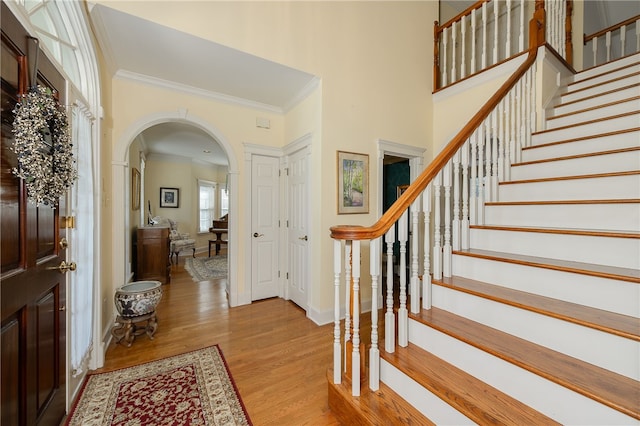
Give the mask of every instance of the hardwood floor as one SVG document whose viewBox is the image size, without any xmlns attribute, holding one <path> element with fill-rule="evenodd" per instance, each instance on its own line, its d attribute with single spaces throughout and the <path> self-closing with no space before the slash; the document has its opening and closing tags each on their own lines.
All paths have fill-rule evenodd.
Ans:
<svg viewBox="0 0 640 426">
<path fill-rule="evenodd" d="M 130 348 L 112 343 L 107 350 L 104 371 L 126 367 L 215 344 L 221 348 L 246 408 L 254 425 L 340 425 L 328 408 L 326 371 L 331 366 L 332 354 L 333 324 L 318 326 L 306 317 L 304 311 L 291 302 L 277 298 L 269 299 L 230 309 L 224 289 L 225 280 L 194 282 L 184 268 L 184 257 L 177 265 L 172 266 L 171 284 L 163 285 L 163 297 L 157 309 L 158 328 L 153 341 L 145 335 L 137 337 Z"/>
</svg>

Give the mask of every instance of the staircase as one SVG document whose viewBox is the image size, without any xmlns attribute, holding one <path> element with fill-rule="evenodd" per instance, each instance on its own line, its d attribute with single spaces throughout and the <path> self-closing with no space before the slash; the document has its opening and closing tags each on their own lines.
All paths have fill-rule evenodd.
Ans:
<svg viewBox="0 0 640 426">
<path fill-rule="evenodd" d="M 511 166 L 511 180 L 499 184 L 498 201 L 485 203 L 484 224 L 470 226 L 470 249 L 453 251 L 453 276 L 433 281 L 432 308 L 409 316 L 408 347 L 396 347 L 393 353 L 380 350 L 380 390 L 374 392 L 363 386 L 361 397 L 351 397 L 349 383 L 334 385 L 329 379 L 329 404 L 345 424 L 626 424 L 640 424 L 640 57 L 639 53 L 575 75 L 546 117 L 545 130 L 532 134 L 532 145 L 523 150 L 522 161 Z"/>
</svg>

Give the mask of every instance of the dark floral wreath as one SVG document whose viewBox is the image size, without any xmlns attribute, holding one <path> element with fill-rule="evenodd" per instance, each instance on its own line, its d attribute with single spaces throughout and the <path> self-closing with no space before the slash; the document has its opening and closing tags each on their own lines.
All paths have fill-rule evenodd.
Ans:
<svg viewBox="0 0 640 426">
<path fill-rule="evenodd" d="M 12 150 L 17 154 L 18 167 L 13 169 L 14 174 L 25 181 L 28 199 L 37 205 L 42 204 L 56 206 L 60 197 L 64 194 L 77 178 L 77 171 L 74 166 L 75 161 L 73 157 L 71 141 L 66 113 L 64 109 L 54 97 L 52 91 L 48 88 L 38 85 L 29 90 L 16 105 L 13 111 L 15 116 L 12 129 L 15 140 Z"/>
</svg>

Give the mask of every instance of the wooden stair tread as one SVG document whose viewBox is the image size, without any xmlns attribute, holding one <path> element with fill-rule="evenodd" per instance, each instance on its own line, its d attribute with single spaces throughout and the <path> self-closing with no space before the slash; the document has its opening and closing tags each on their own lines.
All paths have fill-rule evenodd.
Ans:
<svg viewBox="0 0 640 426">
<path fill-rule="evenodd" d="M 629 102 L 640 99 L 640 96 L 632 96 L 634 97 L 625 98 L 591 107 L 585 108 L 578 110 L 562 114 L 552 116 L 545 119 L 548 121 L 552 121 L 556 119 L 567 117 L 590 111 L 593 111 L 607 107 L 617 105 L 624 103 Z"/>
<path fill-rule="evenodd" d="M 627 230 L 623 231 L 584 229 L 552 228 L 517 226 L 480 225 L 470 225 L 469 229 L 480 229 L 502 231 L 529 232 L 534 233 L 556 234 L 569 235 L 590 236 L 622 238 L 640 239 L 640 232 Z"/>
<path fill-rule="evenodd" d="M 618 67 L 602 73 L 593 75 L 593 76 L 583 79 L 580 78 L 581 74 L 587 70 L 578 71 L 575 75 L 576 81 L 567 84 L 567 87 L 578 84 L 601 77 L 608 74 L 616 72 L 633 67 L 640 64 L 640 62 L 635 62 L 622 66 Z M 595 66 L 590 69 L 596 68 Z M 608 63 L 615 62 L 613 61 Z"/>
<path fill-rule="evenodd" d="M 559 107 L 564 106 L 583 101 L 597 98 L 601 96 L 613 93 L 640 86 L 640 83 L 635 83 L 626 86 L 606 91 L 593 95 L 567 102 L 561 103 L 554 105 L 554 107 Z"/>
<path fill-rule="evenodd" d="M 470 419 L 480 424 L 557 424 L 554 420 L 548 417 L 517 400 L 413 344 L 409 344 L 406 348 L 397 346 L 394 353 L 381 352 L 381 357 Z"/>
<path fill-rule="evenodd" d="M 601 133 L 574 138 L 551 142 L 524 147 L 522 148 L 523 152 L 527 150 L 547 147 L 550 146 L 583 141 L 592 139 L 596 139 L 619 134 L 631 133 L 635 132 L 640 131 L 640 127 L 633 127 L 635 128 L 623 129 L 609 132 Z"/>
<path fill-rule="evenodd" d="M 548 182 L 565 180 L 569 180 L 586 179 L 607 177 L 626 176 L 640 175 L 640 171 L 632 170 L 628 171 L 605 173 L 601 173 L 580 175 L 576 175 L 556 177 L 546 178 L 528 179 L 507 181 L 499 182 L 499 185 L 521 184 L 525 183 Z"/>
<path fill-rule="evenodd" d="M 640 319 L 620 314 L 565 301 L 512 289 L 466 278 L 453 276 L 438 280 L 434 279 L 433 283 L 523 309 L 552 317 L 633 340 L 640 341 Z"/>
<path fill-rule="evenodd" d="M 361 394 L 358 398 L 351 395 L 351 383 L 343 377 L 341 384 L 333 384 L 333 370 L 329 369 L 327 373 L 328 391 L 328 397 L 330 409 L 344 424 L 355 425 L 393 425 L 397 424 L 427 426 L 435 424 L 381 381 L 379 391 L 371 391 L 366 383 L 361 386 Z"/>
<path fill-rule="evenodd" d="M 557 200 L 535 201 L 494 201 L 496 202 L 489 201 L 485 202 L 485 206 L 513 206 L 518 205 L 522 206 L 535 205 L 555 205 L 600 204 L 640 204 L 640 199 L 602 199 L 580 200 Z"/>
<path fill-rule="evenodd" d="M 640 110 L 637 110 L 618 114 L 585 121 L 578 122 L 567 125 L 545 130 L 542 130 L 537 132 L 533 132 L 531 136 L 542 134 L 568 129 L 580 126 L 589 124 L 598 123 L 618 118 L 640 114 Z"/>
<path fill-rule="evenodd" d="M 603 151 L 586 153 L 567 156 L 556 157 L 543 159 L 524 162 L 516 163 L 512 164 L 511 168 L 520 166 L 536 164 L 567 160 L 600 156 L 629 152 L 640 151 L 640 147 L 629 147 L 627 148 L 623 148 L 612 150 Z"/>
<path fill-rule="evenodd" d="M 572 90 L 569 89 L 567 92 L 563 93 L 563 95 L 573 95 L 573 94 L 588 90 L 614 82 L 626 79 L 627 78 L 635 76 L 640 76 L 640 72 L 631 72 L 633 73 L 628 73 L 624 75 L 614 78 L 598 83 L 590 85 L 591 86 L 586 86 L 580 89 Z M 587 81 L 586 79 L 582 81 Z"/>
<path fill-rule="evenodd" d="M 555 270 L 619 280 L 636 283 L 640 283 L 640 270 L 629 268 L 624 268 L 580 262 L 560 260 L 556 259 L 493 251 L 476 249 L 462 250 L 452 252 L 458 255 L 468 256 L 529 266 Z"/>
<path fill-rule="evenodd" d="M 410 314 L 411 318 L 504 360 L 619 411 L 636 419 L 640 419 L 640 388 L 637 381 L 552 350 L 437 308 L 433 308 L 416 314 Z"/>
</svg>

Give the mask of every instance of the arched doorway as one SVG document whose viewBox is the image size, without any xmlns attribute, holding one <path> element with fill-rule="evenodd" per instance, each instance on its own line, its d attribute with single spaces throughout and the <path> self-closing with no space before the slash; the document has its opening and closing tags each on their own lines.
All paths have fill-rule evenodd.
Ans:
<svg viewBox="0 0 640 426">
<path fill-rule="evenodd" d="M 238 198 L 237 194 L 238 182 L 238 162 L 230 144 L 222 133 L 210 123 L 196 116 L 189 114 L 184 109 L 179 111 L 159 113 L 143 117 L 129 127 L 116 142 L 112 164 L 112 176 L 113 180 L 112 197 L 113 227 L 114 231 L 112 248 L 114 275 L 113 289 L 130 279 L 130 267 L 129 263 L 131 246 L 129 238 L 129 223 L 128 216 L 121 213 L 129 210 L 130 197 L 129 187 L 131 172 L 130 168 L 129 147 L 136 137 L 145 130 L 153 126 L 164 123 L 183 123 L 194 127 L 209 135 L 213 143 L 217 142 L 225 153 L 228 161 L 229 217 L 229 276 L 227 282 L 227 290 L 230 306 L 238 305 L 237 280 L 238 260 L 237 249 L 237 222 Z"/>
</svg>

